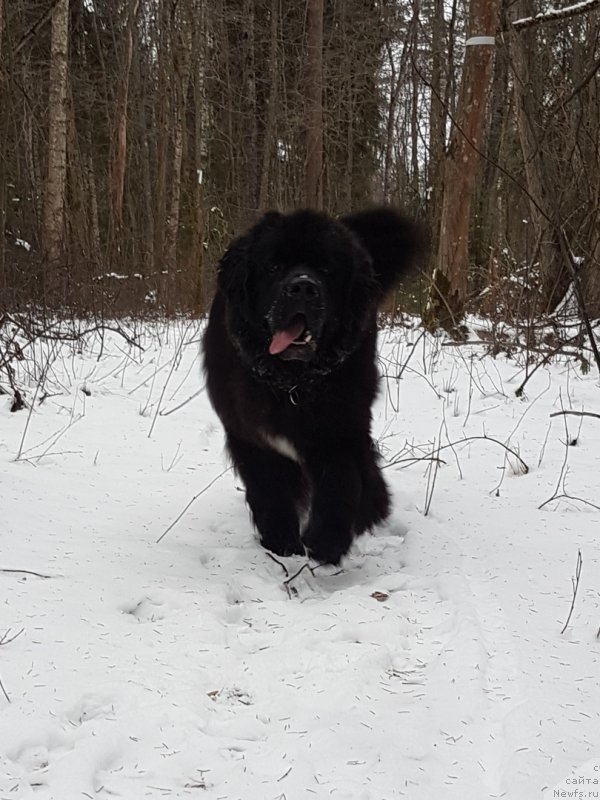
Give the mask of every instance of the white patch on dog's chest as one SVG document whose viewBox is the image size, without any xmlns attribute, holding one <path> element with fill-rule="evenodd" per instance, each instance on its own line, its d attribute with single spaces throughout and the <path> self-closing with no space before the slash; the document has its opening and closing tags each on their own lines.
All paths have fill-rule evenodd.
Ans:
<svg viewBox="0 0 600 800">
<path fill-rule="evenodd" d="M 286 437 L 278 435 L 272 435 L 263 430 L 260 435 L 266 445 L 281 455 L 294 461 L 300 463 L 301 459 L 299 454 L 293 444 Z"/>
</svg>

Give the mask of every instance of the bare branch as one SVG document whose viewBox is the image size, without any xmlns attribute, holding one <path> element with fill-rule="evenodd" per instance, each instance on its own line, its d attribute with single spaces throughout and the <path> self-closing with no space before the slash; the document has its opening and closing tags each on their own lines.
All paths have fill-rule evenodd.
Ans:
<svg viewBox="0 0 600 800">
<path fill-rule="evenodd" d="M 509 453 L 515 457 L 519 463 L 524 475 L 529 472 L 529 468 L 527 464 L 519 454 L 515 450 L 499 440 L 498 440 L 486 434 L 484 435 L 477 435 L 465 437 L 454 442 L 439 446 L 435 446 L 432 452 L 421 459 L 410 459 L 415 462 L 421 460 L 439 460 L 439 453 L 443 450 L 467 443 L 470 441 L 476 441 L 480 440 L 492 442 L 504 448 Z M 393 460 L 384 465 L 384 468 L 390 467 L 409 459 L 398 459 L 400 460 Z"/>
<path fill-rule="evenodd" d="M 565 341 L 562 342 L 556 347 L 549 351 L 547 355 L 540 361 L 526 377 L 519 387 L 515 391 L 515 397 L 521 397 L 525 386 L 538 369 L 548 363 L 553 357 L 557 355 L 563 350 L 564 346 L 571 343 L 580 337 L 579 332 Z"/>
<path fill-rule="evenodd" d="M 571 18 L 591 11 L 600 6 L 600 0 L 583 0 L 583 2 L 568 6 L 562 9 L 553 9 L 533 16 L 520 19 L 512 22 L 512 27 L 518 31 L 536 26 L 540 24 L 555 22 Z"/>
<path fill-rule="evenodd" d="M 574 580 L 572 577 L 573 595 L 571 605 L 567 619 L 560 634 L 564 634 L 569 624 L 573 612 L 578 591 L 582 567 L 582 559 L 581 550 L 578 550 L 575 576 Z"/>
</svg>

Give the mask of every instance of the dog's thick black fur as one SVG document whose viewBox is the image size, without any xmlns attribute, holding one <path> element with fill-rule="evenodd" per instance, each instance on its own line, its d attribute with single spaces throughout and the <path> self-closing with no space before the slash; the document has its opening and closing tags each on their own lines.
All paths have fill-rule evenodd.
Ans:
<svg viewBox="0 0 600 800">
<path fill-rule="evenodd" d="M 280 556 L 306 552 L 317 561 L 336 564 L 348 550 L 354 538 L 389 516 L 390 496 L 377 462 L 377 453 L 370 434 L 372 403 L 377 392 L 376 339 L 376 313 L 379 302 L 415 261 L 422 239 L 419 228 L 393 209 L 379 208 L 347 216 L 337 221 L 321 213 L 304 209 L 287 215 L 268 212 L 248 233 L 234 241 L 220 262 L 217 289 L 204 340 L 204 360 L 209 396 L 225 428 L 229 453 L 246 489 L 246 497 L 263 545 Z M 303 531 L 301 521 L 305 515 L 308 519 Z"/>
</svg>

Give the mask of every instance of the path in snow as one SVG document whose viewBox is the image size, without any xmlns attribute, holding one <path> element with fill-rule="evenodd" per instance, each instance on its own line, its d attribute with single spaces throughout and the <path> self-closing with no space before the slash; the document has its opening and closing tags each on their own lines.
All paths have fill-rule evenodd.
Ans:
<svg viewBox="0 0 600 800">
<path fill-rule="evenodd" d="M 598 510 L 577 502 L 538 506 L 553 494 L 565 454 L 564 418 L 548 418 L 561 405 L 599 411 L 597 380 L 565 364 L 539 371 L 523 401 L 514 398 L 518 367 L 507 360 L 480 359 L 476 350 L 443 348 L 413 332 L 386 331 L 382 338 L 382 368 L 388 376 L 375 412 L 375 430 L 388 461 L 431 454 L 436 444 L 484 435 L 509 443 L 531 467 L 525 476 L 500 444 L 481 438 L 439 452 L 443 463 L 436 472 L 431 461 L 404 462 L 385 468 L 396 499 L 391 523 L 359 542 L 340 572 L 332 568 L 304 569 L 285 587 L 284 565 L 293 576 L 305 562 L 299 557 L 272 561 L 254 539 L 239 482 L 228 471 L 198 499 L 159 544 L 157 540 L 192 498 L 224 469 L 222 433 L 204 393 L 177 410 L 200 387 L 196 327 L 182 323 L 145 337 L 141 354 L 113 339 L 100 359 L 65 351 L 50 368 L 52 395 L 32 413 L 11 414 L 0 396 L 0 569 L 36 572 L 0 572 L 0 633 L 22 634 L 0 646 L 0 678 L 11 702 L 0 693 L 0 799 L 73 800 L 83 797 L 253 799 L 346 798 L 350 800 L 536 798 L 584 762 L 600 756 Z M 571 418 L 567 488 L 580 498 L 596 501 L 600 457 L 598 420 Z M 568 612 L 578 547 L 585 562 L 570 628 L 560 636 Z M 419 342 L 399 382 L 393 377 L 412 352 L 410 341 Z M 17 462 L 25 425 L 24 454 Z"/>
</svg>

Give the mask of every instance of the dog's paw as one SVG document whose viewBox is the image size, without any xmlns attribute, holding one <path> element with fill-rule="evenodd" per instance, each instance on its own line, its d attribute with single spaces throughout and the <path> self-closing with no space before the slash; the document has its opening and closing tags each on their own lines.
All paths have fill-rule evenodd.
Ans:
<svg viewBox="0 0 600 800">
<path fill-rule="evenodd" d="M 305 552 L 305 546 L 299 538 L 295 539 L 290 539 L 267 537 L 262 536 L 260 541 L 262 546 L 269 551 L 278 556 L 285 557 L 295 555 L 303 555 Z"/>
<path fill-rule="evenodd" d="M 343 557 L 348 551 L 352 543 L 352 536 L 349 532 L 342 530 L 334 530 L 330 528 L 326 529 L 319 526 L 309 526 L 305 532 L 303 539 L 308 555 L 315 561 L 319 563 L 326 564 L 338 565 Z"/>
</svg>

